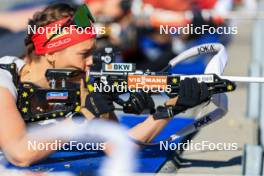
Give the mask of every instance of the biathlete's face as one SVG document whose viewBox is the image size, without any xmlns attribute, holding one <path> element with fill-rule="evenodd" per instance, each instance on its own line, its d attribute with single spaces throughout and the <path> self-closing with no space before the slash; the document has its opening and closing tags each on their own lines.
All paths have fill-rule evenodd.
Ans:
<svg viewBox="0 0 264 176">
<path fill-rule="evenodd" d="M 92 53 L 95 48 L 95 39 L 89 39 L 69 47 L 61 51 L 54 53 L 56 59 L 55 61 L 56 65 L 55 63 L 56 70 L 58 68 L 67 68 L 80 69 L 84 71 L 90 70 L 90 69 L 93 64 L 93 58 Z"/>
</svg>

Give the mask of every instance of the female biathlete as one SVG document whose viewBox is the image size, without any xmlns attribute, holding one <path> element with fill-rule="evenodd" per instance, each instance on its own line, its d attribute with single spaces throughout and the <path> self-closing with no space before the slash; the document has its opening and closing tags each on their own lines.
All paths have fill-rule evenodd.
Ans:
<svg viewBox="0 0 264 176">
<path fill-rule="evenodd" d="M 93 64 L 92 52 L 96 44 L 96 35 L 89 33 L 78 33 L 74 30 L 73 32 L 64 33 L 57 36 L 50 40 L 50 35 L 39 33 L 32 33 L 27 35 L 25 40 L 26 50 L 26 54 L 25 58 L 21 59 L 15 57 L 7 56 L 0 59 L 0 64 L 5 64 L 14 63 L 17 65 L 20 82 L 30 82 L 45 88 L 49 88 L 49 84 L 45 77 L 46 70 L 53 68 L 57 69 L 66 68 L 77 69 L 85 71 L 89 70 Z M 28 150 L 28 145 L 27 143 L 30 138 L 26 125 L 16 105 L 17 95 L 17 91 L 10 73 L 4 69 L 0 69 L 0 147 L 7 160 L 13 164 L 18 166 L 25 167 L 30 165 L 46 157 L 54 151 L 50 150 Z M 198 83 L 196 79 L 185 79 L 181 84 L 179 97 L 172 102 L 175 114 L 197 105 L 209 99 L 208 89 L 204 83 Z M 74 8 L 65 4 L 55 4 L 49 6 L 42 11 L 35 14 L 29 22 L 30 27 L 51 27 L 64 24 L 68 19 L 72 18 L 75 12 Z M 81 111 L 87 119 L 91 119 L 102 114 L 111 113 L 114 109 L 113 102 L 105 94 L 97 93 L 91 93 L 86 96 L 86 91 L 82 91 L 81 100 L 87 105 L 82 107 Z M 151 114 L 145 121 L 130 129 L 128 134 L 135 139 L 144 142 L 149 142 L 159 133 L 170 120 L 170 118 L 154 119 Z M 52 143 L 54 139 L 39 141 L 45 143 Z M 39 129 L 38 134 L 44 133 L 44 129 Z M 58 126 L 65 122 L 60 122 L 53 126 Z M 139 102 L 144 105 L 149 102 Z M 85 90 L 82 86 L 80 90 Z M 93 100 L 93 102 L 88 101 Z"/>
</svg>

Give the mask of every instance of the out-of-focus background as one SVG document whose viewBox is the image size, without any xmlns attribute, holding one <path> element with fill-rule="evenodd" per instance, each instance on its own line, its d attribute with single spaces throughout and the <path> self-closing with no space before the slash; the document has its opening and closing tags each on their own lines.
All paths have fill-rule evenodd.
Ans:
<svg viewBox="0 0 264 176">
<path fill-rule="evenodd" d="M 113 46 L 120 51 L 119 61 L 136 63 L 138 69 L 150 69 L 156 72 L 165 66 L 169 60 L 190 47 L 209 42 L 219 42 L 226 46 L 229 58 L 229 62 L 224 75 L 237 76 L 263 76 L 263 72 L 264 22 L 263 12 L 264 8 L 264 2 L 256 0 L 168 0 L 164 1 L 158 0 L 86 0 L 99 25 L 106 26 L 107 33 L 98 37 L 98 51 L 106 46 Z M 223 142 L 238 143 L 239 149 L 235 151 L 184 151 L 178 159 L 179 163 L 168 162 L 160 169 L 160 173 L 173 173 L 177 175 L 194 174 L 206 174 L 241 175 L 241 173 L 258 175 L 262 174 L 263 130 L 262 130 L 264 115 L 262 106 L 264 98 L 264 92 L 263 85 L 257 84 L 238 83 L 238 87 L 235 92 L 228 94 L 229 100 L 229 110 L 227 115 L 218 122 L 202 130 L 191 139 L 195 142 L 207 140 L 214 143 Z M 51 3 L 63 2 L 75 5 L 82 4 L 83 0 L 62 0 L 58 1 L 52 0 L 1 0 L 0 5 L 0 57 L 7 55 L 23 56 L 25 47 L 23 42 L 25 37 L 28 19 L 37 11 L 42 9 L 47 5 Z M 191 34 L 177 35 L 160 35 L 159 25 L 166 25 L 179 27 L 191 23 L 195 26 L 208 25 L 215 28 L 222 26 L 233 26 L 237 27 L 238 34 L 212 34 L 206 33 L 202 35 Z M 181 63 L 170 71 L 174 73 L 185 74 L 198 74 L 203 72 L 209 57 L 197 57 L 187 62 Z"/>
</svg>

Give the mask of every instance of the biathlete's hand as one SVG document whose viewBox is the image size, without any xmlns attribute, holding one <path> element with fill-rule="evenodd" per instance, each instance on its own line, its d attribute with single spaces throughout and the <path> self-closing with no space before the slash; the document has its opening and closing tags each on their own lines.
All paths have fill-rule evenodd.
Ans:
<svg viewBox="0 0 264 176">
<path fill-rule="evenodd" d="M 211 96 L 209 92 L 208 87 L 204 82 L 200 83 L 199 84 L 196 78 L 189 79 L 191 78 L 186 78 L 180 82 L 179 94 L 177 98 L 171 99 L 165 103 L 165 106 L 173 106 L 173 110 L 174 114 L 177 114 L 186 110 L 189 108 L 195 107 L 196 106 L 204 102 L 209 100 Z"/>
<path fill-rule="evenodd" d="M 139 92 L 131 93 L 129 99 L 123 106 L 123 110 L 125 113 L 140 114 L 145 110 L 149 110 L 151 113 L 154 110 L 155 106 L 155 104 L 151 96 L 148 94 L 142 91 L 143 92 Z"/>
<path fill-rule="evenodd" d="M 105 117 L 103 116 L 108 114 L 106 113 L 110 113 L 114 111 L 114 107 L 113 102 L 111 95 L 105 94 L 107 93 L 91 92 L 86 88 L 85 88 L 83 80 L 82 79 L 80 83 L 81 101 L 81 112 L 86 118 L 90 120 L 96 117 L 101 117 L 99 116 Z"/>
<path fill-rule="evenodd" d="M 99 117 L 104 114 L 113 112 L 114 111 L 114 107 L 113 102 L 111 95 L 105 94 L 107 93 L 95 92 L 91 92 L 93 93 L 89 93 L 86 97 L 85 106 L 95 117 Z"/>
</svg>

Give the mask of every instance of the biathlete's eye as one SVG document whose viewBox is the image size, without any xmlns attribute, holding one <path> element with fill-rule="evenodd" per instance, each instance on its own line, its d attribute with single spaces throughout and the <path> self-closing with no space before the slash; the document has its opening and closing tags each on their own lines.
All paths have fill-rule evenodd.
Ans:
<svg viewBox="0 0 264 176">
<path fill-rule="evenodd" d="M 82 57 L 83 59 L 84 57 L 84 59 L 93 55 L 94 48 L 90 48 L 92 49 L 87 49 L 82 51 L 80 54 Z"/>
<path fill-rule="evenodd" d="M 91 56 L 93 54 L 90 52 L 84 52 L 80 54 L 83 56 L 81 57 L 85 59 L 86 58 Z"/>
<path fill-rule="evenodd" d="M 96 50 L 96 45 L 93 45 L 91 48 L 82 50 L 82 52 L 80 52 L 80 56 L 81 54 L 83 58 L 86 58 L 91 56 L 95 54 L 94 53 Z"/>
</svg>

